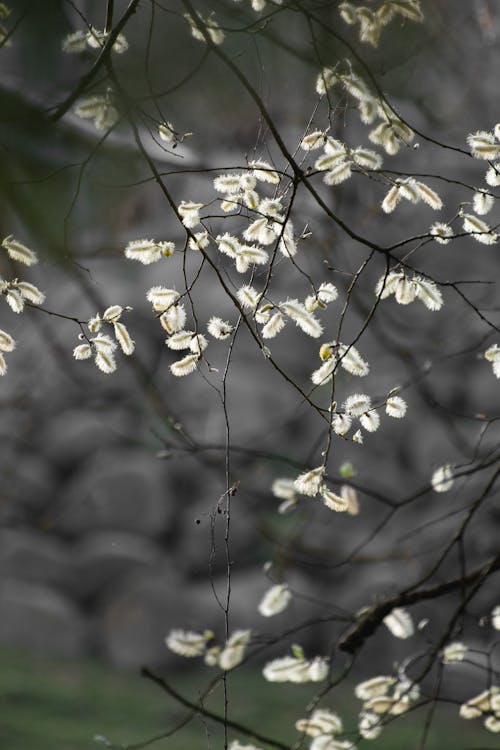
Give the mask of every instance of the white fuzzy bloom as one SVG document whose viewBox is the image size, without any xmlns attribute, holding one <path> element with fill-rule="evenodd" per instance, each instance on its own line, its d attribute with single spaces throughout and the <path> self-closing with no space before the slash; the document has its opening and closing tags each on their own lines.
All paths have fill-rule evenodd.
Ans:
<svg viewBox="0 0 500 750">
<path fill-rule="evenodd" d="M 338 298 L 338 291 L 334 284 L 328 282 L 324 282 L 319 286 L 317 295 L 319 300 L 325 304 L 328 304 L 334 301 Z"/>
<path fill-rule="evenodd" d="M 320 72 L 317 78 L 316 83 L 316 92 L 321 96 L 325 95 L 327 91 L 334 85 L 338 82 L 338 76 L 332 68 L 326 67 Z"/>
<path fill-rule="evenodd" d="M 294 683 L 317 682 L 324 680 L 328 673 L 328 661 L 320 656 L 311 661 L 305 660 L 303 657 L 287 656 L 272 661 L 265 665 L 263 672 L 265 679 L 271 682 L 290 682 Z"/>
<path fill-rule="evenodd" d="M 213 44 L 218 45 L 222 44 L 225 37 L 224 32 L 219 27 L 217 23 L 213 17 L 209 17 L 207 20 L 195 20 L 189 13 L 185 13 L 184 17 L 190 26 L 192 36 L 197 40 L 206 43 L 205 36 L 197 24 L 200 23 L 205 26 L 205 30 Z"/>
<path fill-rule="evenodd" d="M 375 288 L 375 293 L 381 300 L 386 298 L 395 293 L 396 287 L 399 281 L 405 274 L 401 271 L 395 271 L 393 270 L 379 279 Z"/>
<path fill-rule="evenodd" d="M 212 317 L 208 322 L 207 327 L 208 333 L 215 338 L 219 340 L 223 340 L 229 337 L 233 330 L 233 326 L 226 321 L 224 321 L 220 318 L 216 317 Z"/>
<path fill-rule="evenodd" d="M 220 28 L 216 22 L 212 17 L 206 20 L 208 34 L 211 40 L 215 45 L 219 45 L 223 43 L 225 36 L 224 32 Z"/>
<path fill-rule="evenodd" d="M 310 151 L 320 148 L 324 145 L 325 141 L 325 133 L 322 131 L 314 131 L 303 138 L 300 144 L 300 146 L 303 150 Z"/>
<path fill-rule="evenodd" d="M 256 210 L 259 204 L 260 199 L 257 191 L 252 189 L 253 190 L 245 190 L 242 196 L 243 202 L 246 207 L 252 210 Z"/>
<path fill-rule="evenodd" d="M 153 309 L 157 312 L 165 312 L 170 306 L 176 302 L 180 295 L 176 290 L 160 286 L 150 288 L 147 294 L 147 300 L 152 303 Z"/>
<path fill-rule="evenodd" d="M 343 731 L 343 726 L 341 718 L 337 714 L 326 709 L 315 709 L 308 719 L 299 719 L 295 724 L 296 729 L 300 732 L 312 737 L 317 737 L 323 735 L 335 736 Z"/>
<path fill-rule="evenodd" d="M 351 162 L 342 162 L 337 164 L 331 169 L 326 173 L 323 179 L 324 183 L 330 186 L 340 184 L 344 182 L 352 176 L 351 166 Z"/>
<path fill-rule="evenodd" d="M 393 696 L 397 700 L 401 699 L 409 701 L 417 701 L 420 697 L 420 688 L 418 684 L 414 682 L 402 672 L 400 675 L 398 680 L 394 687 Z"/>
<path fill-rule="evenodd" d="M 173 255 L 175 248 L 174 242 L 157 242 L 153 240 L 142 239 L 129 242 L 125 250 L 125 256 L 129 259 L 138 261 L 146 265 L 150 264 L 159 260 L 163 257 L 169 257 Z"/>
<path fill-rule="evenodd" d="M 500 348 L 498 344 L 494 344 L 487 349 L 484 354 L 484 358 L 492 363 L 493 372 L 497 378 L 500 378 Z"/>
<path fill-rule="evenodd" d="M 260 750 L 262 749 L 254 745 L 247 744 L 243 745 L 236 740 L 233 740 L 229 746 L 229 750 Z M 252 6 L 256 11 L 261 9 L 254 6 L 256 5 L 256 0 L 253 0 Z"/>
<path fill-rule="evenodd" d="M 348 508 L 348 504 L 344 498 L 331 490 L 324 484 L 321 489 L 321 494 L 322 500 L 325 506 L 332 510 L 336 512 L 345 512 Z"/>
<path fill-rule="evenodd" d="M 207 666 L 212 667 L 217 666 L 221 650 L 220 646 L 213 646 L 208 648 L 204 656 L 204 662 Z"/>
<path fill-rule="evenodd" d="M 453 642 L 444 647 L 441 654 L 442 661 L 444 664 L 448 664 L 463 661 L 467 652 L 467 648 L 464 643 L 458 642 Z"/>
<path fill-rule="evenodd" d="M 500 144 L 496 141 L 493 133 L 485 131 L 476 131 L 476 132 L 468 135 L 467 142 L 471 149 L 471 153 L 475 158 L 487 160 L 496 160 L 500 155 Z"/>
<path fill-rule="evenodd" d="M 239 192 L 235 194 L 227 194 L 225 199 L 221 200 L 220 207 L 225 213 L 229 213 L 233 212 L 237 210 L 241 204 L 242 196 Z"/>
<path fill-rule="evenodd" d="M 443 304 L 442 294 L 434 282 L 421 276 L 414 276 L 411 283 L 415 291 L 416 297 L 421 300 L 428 309 L 432 311 L 436 311 L 440 310 Z"/>
<path fill-rule="evenodd" d="M 90 29 L 86 35 L 86 44 L 93 49 L 102 49 L 108 39 L 109 33 L 91 26 Z M 113 52 L 119 54 L 123 54 L 128 48 L 128 43 L 126 39 L 122 34 L 118 34 L 112 48 Z"/>
<path fill-rule="evenodd" d="M 352 436 L 352 442 L 362 445 L 364 441 L 363 434 L 361 430 L 357 430 Z"/>
<path fill-rule="evenodd" d="M 404 417 L 406 413 L 407 409 L 407 405 L 403 398 L 396 395 L 387 397 L 385 410 L 388 415 L 394 418 L 400 419 Z"/>
<path fill-rule="evenodd" d="M 357 23 L 358 17 L 356 12 L 357 8 L 346 2 L 341 2 L 338 7 L 339 13 L 342 19 L 346 24 L 353 25 Z"/>
<path fill-rule="evenodd" d="M 12 336 L 5 331 L 0 329 L 0 351 L 5 352 L 10 352 L 14 350 L 16 346 L 16 343 Z"/>
<path fill-rule="evenodd" d="M 291 600 L 292 596 L 287 584 L 276 584 L 267 591 L 261 600 L 258 606 L 258 610 L 261 615 L 265 617 L 271 617 L 284 611 Z"/>
<path fill-rule="evenodd" d="M 165 640 L 166 646 L 173 652 L 186 657 L 196 657 L 201 656 L 205 653 L 207 641 L 213 637 L 213 633 L 206 631 L 202 634 L 190 631 L 186 631 L 178 629 L 172 629 Z"/>
<path fill-rule="evenodd" d="M 253 287 L 249 285 L 245 285 L 240 288 L 237 292 L 237 296 L 238 300 L 243 308 L 251 309 L 255 309 L 258 304 L 260 299 L 260 295 Z"/>
<path fill-rule="evenodd" d="M 401 639 L 405 639 L 411 637 L 415 631 L 413 622 L 410 614 L 404 608 L 395 608 L 382 620 L 386 626 L 394 636 Z"/>
<path fill-rule="evenodd" d="M 323 657 L 316 656 L 309 664 L 308 671 L 308 677 L 310 681 L 315 682 L 320 682 L 326 679 L 328 675 L 329 670 L 329 666 L 328 659 Z"/>
<path fill-rule="evenodd" d="M 358 515 L 360 510 L 358 496 L 357 492 L 355 488 L 348 485 L 342 485 L 340 490 L 340 494 L 343 499 L 347 504 L 347 513 L 351 515 Z"/>
<path fill-rule="evenodd" d="M 339 360 L 342 367 L 351 374 L 359 377 L 363 377 L 367 375 L 369 371 L 369 363 L 363 359 L 356 348 L 353 346 L 348 347 L 347 345 L 340 344 L 338 350 Z"/>
<path fill-rule="evenodd" d="M 132 339 L 126 327 L 123 323 L 119 322 L 115 322 L 113 325 L 114 333 L 117 340 L 123 353 L 129 356 L 134 352 L 135 348 L 135 343 Z"/>
<path fill-rule="evenodd" d="M 109 336 L 105 334 L 101 334 L 98 336 L 94 337 L 91 341 L 96 351 L 100 352 L 111 353 L 115 351 L 117 347 L 116 343 Z"/>
<path fill-rule="evenodd" d="M 411 177 L 406 177 L 408 178 L 398 180 L 398 189 L 401 196 L 411 203 L 418 203 L 420 199 L 420 195 L 417 186 L 417 182 Z"/>
<path fill-rule="evenodd" d="M 62 40 L 62 50 L 69 54 L 79 53 L 85 50 L 87 45 L 88 32 L 80 30 L 69 34 Z"/>
<path fill-rule="evenodd" d="M 247 172 L 242 172 L 239 176 L 240 184 L 240 188 L 245 192 L 252 192 L 257 184 L 257 179 L 253 173 L 249 170 L 245 171 Z"/>
<path fill-rule="evenodd" d="M 173 350 L 177 350 L 181 351 L 190 348 L 190 343 L 194 333 L 193 331 L 185 330 L 181 330 L 171 335 L 165 342 L 168 347 Z"/>
<path fill-rule="evenodd" d="M 115 125 L 119 118 L 119 113 L 112 101 L 112 97 L 108 93 L 103 95 L 94 95 L 85 97 L 80 100 L 74 111 L 76 115 L 84 119 L 93 119 L 96 130 L 102 130 L 110 128 Z"/>
<path fill-rule="evenodd" d="M 38 262 L 37 254 L 14 238 L 13 234 L 3 238 L 2 245 L 11 259 L 22 263 L 28 266 L 30 266 Z"/>
<path fill-rule="evenodd" d="M 249 642 L 251 634 L 251 630 L 237 630 L 228 639 L 224 648 L 221 652 L 219 658 L 219 665 L 223 670 L 228 671 L 239 665 L 243 660 L 246 648 Z"/>
<path fill-rule="evenodd" d="M 493 186 L 491 187 L 496 187 L 500 185 L 500 162 L 496 162 L 491 166 L 490 166 L 485 175 L 485 179 L 488 185 Z"/>
<path fill-rule="evenodd" d="M 178 208 L 178 212 L 181 217 L 183 225 L 187 228 L 192 228 L 196 226 L 200 223 L 200 217 L 199 213 L 204 204 L 200 203 L 182 201 Z"/>
<path fill-rule="evenodd" d="M 491 617 L 491 623 L 494 629 L 499 630 L 500 632 L 500 605 L 498 605 L 492 610 Z"/>
<path fill-rule="evenodd" d="M 266 323 L 262 329 L 262 337 L 266 339 L 274 338 L 285 326 L 285 320 L 281 312 L 278 311 L 273 314 Z"/>
<path fill-rule="evenodd" d="M 276 238 L 276 233 L 272 226 L 269 225 L 267 218 L 263 217 L 258 219 L 251 223 L 243 233 L 244 240 L 251 242 L 254 241 L 264 245 L 270 245 Z"/>
<path fill-rule="evenodd" d="M 393 697 L 385 695 L 378 697 L 374 697 L 368 700 L 364 705 L 365 710 L 376 715 L 384 715 L 392 713 L 394 707 L 397 702 Z"/>
<path fill-rule="evenodd" d="M 179 360 L 175 362 L 170 365 L 170 369 L 171 373 L 177 377 L 182 377 L 191 373 L 196 370 L 198 363 L 199 359 L 199 355 L 194 354 L 190 354 Z"/>
<path fill-rule="evenodd" d="M 362 711 L 359 716 L 358 729 L 361 736 L 365 739 L 376 739 L 381 734 L 383 727 L 381 720 L 375 713 L 364 711 Z"/>
<path fill-rule="evenodd" d="M 312 382 L 316 385 L 322 385 L 328 383 L 332 378 L 332 374 L 336 366 L 337 362 L 336 357 L 331 357 L 323 363 L 319 368 L 312 373 L 311 378 Z"/>
<path fill-rule="evenodd" d="M 371 410 L 360 416 L 360 422 L 362 426 L 366 431 L 371 432 L 375 432 L 379 428 L 380 424 L 380 417 L 377 411 Z"/>
<path fill-rule="evenodd" d="M 265 325 L 270 319 L 272 310 L 275 309 L 272 305 L 267 303 L 256 310 L 255 315 L 255 319 L 259 324 Z"/>
<path fill-rule="evenodd" d="M 396 678 L 389 676 L 377 676 L 358 684 L 355 688 L 355 694 L 357 698 L 365 702 L 373 698 L 387 695 L 390 689 L 396 682 Z"/>
<path fill-rule="evenodd" d="M 158 127 L 158 134 L 161 140 L 170 145 L 176 142 L 176 136 L 174 128 L 171 122 L 163 122 Z"/>
<path fill-rule="evenodd" d="M 108 350 L 98 349 L 95 355 L 95 364 L 102 372 L 106 374 L 110 374 L 116 370 L 116 363 L 113 354 Z"/>
<path fill-rule="evenodd" d="M 344 412 L 353 417 L 359 417 L 367 412 L 371 409 L 371 398 L 365 394 L 353 394 L 346 399 L 343 405 Z"/>
<path fill-rule="evenodd" d="M 361 121 L 365 124 L 372 124 L 375 120 L 379 112 L 380 104 L 379 100 L 374 97 L 370 97 L 358 102 L 358 110 Z"/>
<path fill-rule="evenodd" d="M 257 183 L 257 180 L 255 176 L 252 171 L 248 170 L 239 174 L 238 177 L 239 177 L 240 189 L 246 192 L 254 191 Z"/>
<path fill-rule="evenodd" d="M 314 165 L 315 169 L 321 171 L 326 171 L 331 170 L 335 167 L 345 165 L 347 156 L 346 148 L 342 143 L 335 141 L 333 142 L 339 145 L 335 151 L 329 142 L 327 145 L 329 146 L 328 151 L 325 147 L 325 152 L 317 159 Z"/>
<path fill-rule="evenodd" d="M 190 249 L 195 250 L 203 250 L 209 245 L 210 241 L 207 231 L 194 233 L 194 236 L 189 238 L 188 245 Z"/>
<path fill-rule="evenodd" d="M 73 357 L 77 360 L 82 360 L 89 359 L 92 355 L 92 349 L 89 343 L 85 343 L 75 347 L 73 351 Z"/>
<path fill-rule="evenodd" d="M 274 184 L 278 184 L 280 180 L 280 176 L 267 161 L 261 160 L 254 160 L 249 162 L 248 166 L 253 170 L 253 174 L 257 180 Z"/>
<path fill-rule="evenodd" d="M 500 732 L 500 711 L 496 711 L 498 712 L 494 715 L 487 716 L 484 722 L 485 728 L 494 733 Z"/>
<path fill-rule="evenodd" d="M 305 659 L 292 656 L 286 656 L 274 660 L 266 664 L 263 670 L 263 677 L 270 682 L 285 682 L 289 681 L 298 683 L 307 681 L 307 674 L 308 664 Z"/>
<path fill-rule="evenodd" d="M 356 746 L 352 741 L 333 738 L 328 735 L 324 735 L 314 738 L 311 743 L 309 750 L 356 750 Z"/>
<path fill-rule="evenodd" d="M 121 316 L 123 312 L 123 308 L 118 305 L 114 305 L 109 307 L 103 312 L 102 319 L 107 322 L 111 323 L 115 323 L 119 321 Z M 89 322 L 89 329 L 90 327 L 90 320 Z"/>
<path fill-rule="evenodd" d="M 281 235 L 278 245 L 279 251 L 286 257 L 292 257 L 296 255 L 297 251 L 297 246 L 294 235 L 293 223 L 289 220 L 285 225 L 283 229 L 274 227 L 278 236 Z"/>
<path fill-rule="evenodd" d="M 190 350 L 195 354 L 200 355 L 207 348 L 208 344 L 206 337 L 202 334 L 198 333 L 199 334 L 194 334 L 191 338 L 189 345 Z"/>
<path fill-rule="evenodd" d="M 319 466 L 307 472 L 302 473 L 295 479 L 294 484 L 296 491 L 304 495 L 313 497 L 317 495 L 320 489 L 324 472 L 324 466 Z"/>
<path fill-rule="evenodd" d="M 407 305 L 414 301 L 416 297 L 416 287 L 409 278 L 404 275 L 402 275 L 396 283 L 394 291 L 396 302 L 402 305 Z"/>
<path fill-rule="evenodd" d="M 260 201 L 258 209 L 260 213 L 261 213 L 267 217 L 272 218 L 279 220 L 283 220 L 283 207 L 280 200 L 276 199 L 265 198 Z"/>
<path fill-rule="evenodd" d="M 352 418 L 347 414 L 334 414 L 331 421 L 332 427 L 334 432 L 338 435 L 342 436 L 346 435 L 350 428 L 352 424 Z"/>
<path fill-rule="evenodd" d="M 228 233 L 223 234 L 216 237 L 216 240 L 219 251 L 231 258 L 234 259 L 237 255 L 240 248 L 240 243 L 238 239 Z"/>
<path fill-rule="evenodd" d="M 242 245 L 237 252 L 237 265 L 239 260 L 242 260 L 247 266 L 254 265 L 263 265 L 267 263 L 269 259 L 268 253 L 264 249 L 251 245 Z"/>
<path fill-rule="evenodd" d="M 186 321 L 186 314 L 184 306 L 181 304 L 173 304 L 160 316 L 160 322 L 162 326 L 167 332 L 170 335 L 184 328 Z"/>
<path fill-rule="evenodd" d="M 3 354 L 0 350 L 0 376 L 5 376 L 8 370 L 8 367 Z"/>
<path fill-rule="evenodd" d="M 280 309 L 284 312 L 306 333 L 311 336 L 316 338 L 320 336 L 323 331 L 322 327 L 318 320 L 310 313 L 306 309 L 304 305 L 297 300 L 288 300 L 285 302 L 280 303 Z"/>
<path fill-rule="evenodd" d="M 492 231 L 490 226 L 486 222 L 471 214 L 466 214 L 462 214 L 463 222 L 463 228 L 465 232 L 470 234 L 474 239 L 483 244 L 495 244 L 498 240 L 498 235 Z"/>
<path fill-rule="evenodd" d="M 20 314 L 24 310 L 24 299 L 20 291 L 12 287 L 7 287 L 4 292 L 5 298 L 7 303 L 14 313 Z"/>
<path fill-rule="evenodd" d="M 364 169 L 377 170 L 381 168 L 383 161 L 382 157 L 376 152 L 372 150 L 359 147 L 352 150 L 351 157 L 356 165 Z"/>
<path fill-rule="evenodd" d="M 374 143 L 382 146 L 389 155 L 393 155 L 397 154 L 402 144 L 407 145 L 413 141 L 414 137 L 414 133 L 410 128 L 400 121 L 396 120 L 382 122 L 369 133 L 369 139 Z M 383 116 L 386 116 L 384 112 Z"/>
<path fill-rule="evenodd" d="M 352 72 L 339 77 L 346 91 L 352 96 L 359 101 L 372 98 L 370 90 L 364 80 L 359 76 Z"/>
<path fill-rule="evenodd" d="M 288 500 L 296 500 L 296 492 L 294 482 L 294 480 L 286 478 L 279 478 L 274 481 L 271 490 L 273 495 L 279 499 Z"/>
<path fill-rule="evenodd" d="M 216 191 L 220 193 L 231 194 L 237 193 L 240 189 L 240 176 L 236 173 L 226 173 L 220 175 L 214 179 L 213 184 Z"/>
<path fill-rule="evenodd" d="M 454 236 L 453 230 L 448 224 L 440 222 L 435 222 L 430 228 L 430 234 L 434 237 L 435 241 L 439 243 L 444 245 L 449 243 L 450 239 Z"/>
<path fill-rule="evenodd" d="M 476 214 L 481 215 L 486 215 L 493 208 L 495 200 L 493 196 L 489 194 L 484 191 L 480 190 L 475 193 L 473 197 L 473 208 Z"/>
<path fill-rule="evenodd" d="M 450 464 L 446 464 L 441 466 L 435 470 L 431 478 L 431 484 L 434 491 L 440 493 L 446 492 L 450 490 L 454 483 L 453 466 Z"/>
<path fill-rule="evenodd" d="M 304 303 L 305 308 L 309 312 L 313 312 L 317 309 L 327 307 L 322 303 L 321 303 L 315 294 L 313 295 L 309 295 L 305 298 Z"/>
<path fill-rule="evenodd" d="M 41 305 L 45 300 L 45 295 L 39 288 L 32 284 L 28 282 L 24 281 L 15 281 L 15 287 L 20 291 L 23 298 L 31 303 L 35 305 Z"/>
<path fill-rule="evenodd" d="M 443 206 L 442 200 L 438 194 L 428 186 L 426 184 L 419 181 L 413 181 L 413 184 L 416 189 L 419 199 L 426 203 L 428 205 L 434 210 L 440 210 Z"/>
<path fill-rule="evenodd" d="M 470 699 L 460 707 L 460 717 L 466 719 L 472 719 L 481 717 L 485 713 L 493 711 L 500 712 L 500 688 L 494 684 L 492 687 L 486 690 Z"/>
<path fill-rule="evenodd" d="M 348 158 L 349 150 L 345 143 L 330 136 L 325 139 L 324 155 L 335 157 L 338 160 L 342 161 Z M 327 162 L 327 166 L 321 168 L 330 168 L 336 161 Z"/>
</svg>

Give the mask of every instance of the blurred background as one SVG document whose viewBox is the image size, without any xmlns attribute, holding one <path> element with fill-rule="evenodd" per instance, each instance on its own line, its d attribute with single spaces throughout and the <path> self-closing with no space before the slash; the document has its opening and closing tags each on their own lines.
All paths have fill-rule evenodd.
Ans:
<svg viewBox="0 0 500 750">
<path fill-rule="evenodd" d="M 213 591 L 223 597 L 226 585 L 224 493 L 226 427 L 220 392 L 228 342 L 211 343 L 207 355 L 212 367 L 177 380 L 168 368 L 178 355 L 164 347 L 165 334 L 146 300 L 147 289 L 158 284 L 183 290 L 188 278 L 201 329 L 213 314 L 235 323 L 237 311 L 194 251 L 145 267 L 123 257 L 127 242 L 145 237 L 184 243 L 183 232 L 138 149 L 121 101 L 122 120 L 108 134 L 75 115 L 73 106 L 57 121 L 51 116 L 97 59 L 96 49 L 69 56 L 61 50 L 62 39 L 87 24 L 103 29 L 106 3 L 89 0 L 14 3 L 4 27 L 13 34 L 0 50 L 1 229 L 37 251 L 41 263 L 21 274 L 47 293 L 46 310 L 84 321 L 113 304 L 133 307 L 126 321 L 137 348 L 133 358 L 119 357 L 118 371 L 110 377 L 71 357 L 80 329 L 76 322 L 31 309 L 18 316 L 3 304 L 0 325 L 19 342 L 1 384 L 0 591 L 1 700 L 8 709 L 0 723 L 0 738 L 8 748 L 87 748 L 101 733 L 127 745 L 153 735 L 183 715 L 179 708 L 137 675 L 143 665 L 162 670 L 194 696 L 212 678 L 208 668 L 192 667 L 164 647 L 170 628 L 213 629 L 222 640 L 225 619 Z M 326 430 L 316 414 L 260 353 L 245 328 L 240 329 L 230 359 L 227 382 L 232 481 L 240 483 L 232 502 L 230 549 L 232 564 L 231 627 L 252 627 L 256 644 L 269 644 L 265 658 L 283 654 L 296 637 L 270 642 L 293 623 L 326 616 L 338 607 L 350 615 L 421 576 L 455 532 L 462 511 L 484 486 L 484 474 L 462 478 L 447 496 L 427 489 L 433 471 L 442 464 L 466 465 L 493 450 L 499 440 L 493 419 L 498 413 L 498 383 L 482 354 L 496 339 L 485 319 L 500 324 L 495 283 L 460 285 L 475 309 L 451 286 L 443 287 L 445 306 L 437 314 L 416 303 L 403 309 L 391 299 L 382 304 L 356 346 L 371 365 L 370 375 L 359 383 L 341 372 L 336 383 L 339 402 L 358 388 L 379 400 L 397 385 L 409 406 L 406 420 L 385 420 L 362 446 L 336 439 L 328 472 L 337 485 L 348 461 L 360 501 L 360 515 L 332 514 L 318 504 L 302 504 L 291 514 L 279 514 L 271 483 L 319 463 Z M 199 12 L 214 13 L 227 35 L 222 50 L 240 66 L 262 98 L 289 150 L 294 151 L 308 127 L 326 128 L 329 119 L 314 90 L 318 70 L 350 55 L 347 47 L 327 30 L 333 29 L 358 50 L 393 106 L 418 132 L 414 144 L 383 164 L 404 174 L 444 175 L 448 180 L 425 178 L 446 203 L 438 217 L 426 206 L 401 205 L 389 218 L 379 208 L 387 188 L 359 175 L 336 189 L 315 182 L 327 205 L 358 233 L 385 246 L 426 232 L 434 220 L 450 221 L 474 188 L 484 186 L 484 164 L 440 143 L 466 150 L 467 133 L 492 128 L 497 120 L 500 14 L 493 0 L 423 2 L 424 24 L 394 22 L 384 33 L 378 50 L 360 44 L 355 29 L 341 22 L 336 3 L 299 2 L 279 12 L 270 4 L 260 16 L 245 2 L 215 1 Z M 124 29 L 129 51 L 112 57 L 116 74 L 134 107 L 141 140 L 176 201 L 202 201 L 211 233 L 231 231 L 215 200 L 212 179 L 220 171 L 260 157 L 286 167 L 253 101 L 219 58 L 191 36 L 182 3 L 142 1 Z M 294 205 L 295 231 L 312 234 L 301 243 L 297 263 L 317 282 L 332 281 L 341 294 L 322 316 L 326 340 L 333 338 L 350 282 L 368 253 L 323 216 L 304 190 Z M 426 243 L 412 254 L 412 265 L 441 282 L 496 281 L 499 251 L 463 236 L 447 246 Z M 308 392 L 311 372 L 319 365 L 318 343 L 289 326 L 271 345 L 273 356 L 293 381 Z M 463 557 L 470 566 L 498 551 L 499 498 L 492 492 L 464 543 Z M 249 723 L 259 722 L 273 690 L 258 675 L 260 656 L 245 676 L 233 676 L 235 711 Z M 386 270 L 382 256 L 373 259 L 357 284 L 344 322 L 343 341 L 353 341 L 373 304 L 375 283 Z M 275 578 L 288 581 L 295 595 L 290 609 L 267 623 L 256 607 L 270 583 L 261 566 L 271 559 Z M 385 633 L 365 648 L 361 680 L 408 656 L 408 647 Z M 293 685 L 269 721 L 269 732 L 294 742 L 293 721 L 314 691 Z M 344 95 L 333 102 L 332 134 L 352 145 L 370 146 L 366 129 Z M 463 622 L 471 643 L 484 650 L 495 638 L 480 617 L 498 603 L 498 590 L 486 585 Z M 302 298 L 311 291 L 302 273 L 285 259 L 276 266 L 271 288 L 275 299 Z M 414 619 L 431 619 L 413 649 L 426 648 L 450 616 L 447 602 L 414 607 Z M 458 701 L 482 689 L 485 674 L 466 666 L 456 668 L 448 688 Z M 339 631 L 326 622 L 301 631 L 300 642 L 312 653 L 326 653 Z M 206 747 L 211 733 L 200 720 L 190 734 L 160 741 L 157 747 Z M 192 135 L 175 149 L 165 149 L 154 133 L 163 120 Z M 403 748 L 422 717 L 413 717 L 383 740 L 386 747 Z M 218 262 L 233 291 L 244 281 L 219 256 Z M 104 93 L 109 83 L 103 67 L 86 92 Z M 21 269 L 1 255 L 0 276 L 12 279 Z M 347 689 L 338 694 L 339 710 L 356 713 Z M 468 722 L 464 730 L 490 748 L 496 744 Z M 419 499 L 392 515 L 390 505 L 420 492 Z M 449 558 L 440 575 L 458 575 L 457 560 Z M 440 718 L 433 742 L 443 748 Z M 128 5 L 115 1 L 115 20 Z M 309 22 L 304 7 L 322 23 Z M 315 393 L 325 406 L 329 394 Z"/>
</svg>

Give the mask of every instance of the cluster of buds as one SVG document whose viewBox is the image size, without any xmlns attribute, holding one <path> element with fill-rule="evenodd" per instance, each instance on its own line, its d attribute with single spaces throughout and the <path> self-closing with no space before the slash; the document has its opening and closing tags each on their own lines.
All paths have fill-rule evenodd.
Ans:
<svg viewBox="0 0 500 750">
<path fill-rule="evenodd" d="M 129 307 L 123 308 L 117 304 L 107 308 L 101 316 L 98 314 L 89 319 L 87 326 L 90 334 L 96 334 L 89 337 L 82 333 L 79 338 L 86 341 L 74 348 L 73 355 L 76 360 L 84 360 L 93 357 L 96 365 L 104 374 L 109 374 L 115 371 L 117 366 L 114 353 L 118 345 L 125 355 L 129 356 L 134 352 L 135 343 L 131 338 L 126 326 L 120 321 L 123 312 L 133 309 Z M 115 339 L 101 331 L 106 328 L 111 328 Z"/>
</svg>

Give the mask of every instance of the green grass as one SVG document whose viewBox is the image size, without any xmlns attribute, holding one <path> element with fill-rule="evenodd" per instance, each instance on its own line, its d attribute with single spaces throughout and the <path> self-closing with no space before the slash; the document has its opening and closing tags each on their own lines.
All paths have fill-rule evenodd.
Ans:
<svg viewBox="0 0 500 750">
<path fill-rule="evenodd" d="M 120 673 L 93 662 L 76 663 L 0 651 L 0 748 L 7 750 L 96 750 L 102 746 L 94 739 L 98 734 L 108 738 L 116 746 L 127 746 L 167 732 L 190 713 L 187 709 L 179 705 L 158 687 L 140 676 Z M 259 673 L 246 668 L 229 675 L 230 717 L 256 729 L 262 734 L 292 745 L 298 736 L 293 727 L 295 720 L 304 714 L 304 708 L 314 693 L 314 686 L 274 685 L 265 682 Z M 426 750 L 456 750 L 467 747 L 498 748 L 498 737 L 483 730 L 479 722 L 458 721 L 456 707 L 443 714 L 439 710 Z M 197 715 L 171 737 L 161 739 L 151 745 L 155 750 L 219 750 L 223 747 L 221 727 Z M 389 725 L 379 740 L 362 743 L 368 750 L 409 750 L 417 747 L 425 715 L 420 710 Z M 168 675 L 168 682 L 185 696 L 195 701 L 208 684 L 212 673 L 206 669 Z M 347 726 L 354 729 L 358 706 L 352 698 L 352 687 L 347 686 L 326 704 L 342 716 Z M 223 694 L 220 684 L 205 701 L 207 708 L 222 714 Z M 237 738 L 243 743 L 253 741 L 242 734 L 230 732 L 230 739 Z"/>
</svg>

